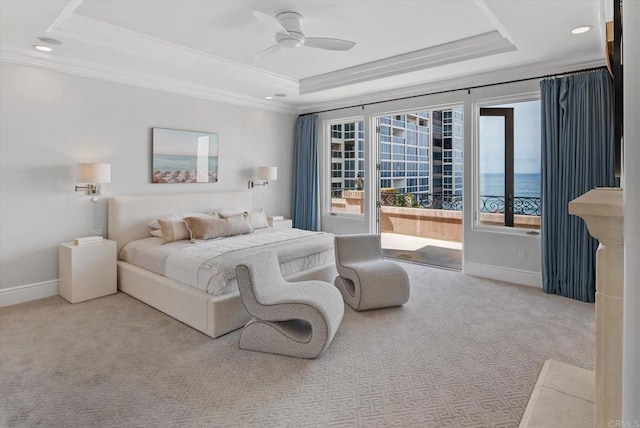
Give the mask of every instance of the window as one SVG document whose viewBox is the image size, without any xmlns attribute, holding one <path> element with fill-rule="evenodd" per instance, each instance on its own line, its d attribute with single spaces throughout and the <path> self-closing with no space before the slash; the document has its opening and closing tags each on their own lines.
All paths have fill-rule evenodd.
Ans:
<svg viewBox="0 0 640 428">
<path fill-rule="evenodd" d="M 333 125 L 331 128 L 331 134 L 332 138 L 342 138 L 342 125 Z"/>
<path fill-rule="evenodd" d="M 330 150 L 330 169 L 329 178 L 331 187 L 330 212 L 364 214 L 364 194 L 363 189 L 365 141 L 364 121 L 345 120 L 338 123 L 328 124 L 330 139 L 328 143 Z M 391 160 L 391 144 L 388 142 L 388 159 Z M 391 133 L 389 126 L 387 133 Z"/>
<path fill-rule="evenodd" d="M 540 193 L 540 100 L 527 100 L 498 105 L 484 106 L 479 109 L 479 186 L 478 209 L 476 216 L 478 224 L 533 229 L 539 229 L 541 212 Z"/>
</svg>

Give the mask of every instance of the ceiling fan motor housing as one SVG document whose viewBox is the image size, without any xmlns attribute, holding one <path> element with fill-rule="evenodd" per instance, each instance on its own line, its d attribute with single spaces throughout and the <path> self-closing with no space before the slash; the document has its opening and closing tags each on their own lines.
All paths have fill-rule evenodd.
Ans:
<svg viewBox="0 0 640 428">
<path fill-rule="evenodd" d="M 301 28 L 300 21 L 302 19 L 302 15 L 294 12 L 284 12 L 277 15 L 276 19 L 288 33 L 287 34 L 280 32 L 276 33 L 275 39 L 278 45 L 285 48 L 296 48 L 302 46 L 306 40 Z"/>
</svg>

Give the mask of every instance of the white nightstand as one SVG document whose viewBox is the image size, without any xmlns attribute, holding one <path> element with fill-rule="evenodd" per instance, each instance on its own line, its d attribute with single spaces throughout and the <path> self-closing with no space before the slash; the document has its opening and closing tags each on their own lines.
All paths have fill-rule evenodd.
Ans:
<svg viewBox="0 0 640 428">
<path fill-rule="evenodd" d="M 72 242 L 59 244 L 59 294 L 71 303 L 75 303 L 117 293 L 116 241 L 104 240 L 99 243 L 78 246 Z"/>
<path fill-rule="evenodd" d="M 291 229 L 292 227 L 292 220 L 290 219 L 286 219 L 282 220 L 278 220 L 272 221 L 274 220 L 268 220 L 268 222 L 269 226 L 275 229 Z"/>
</svg>

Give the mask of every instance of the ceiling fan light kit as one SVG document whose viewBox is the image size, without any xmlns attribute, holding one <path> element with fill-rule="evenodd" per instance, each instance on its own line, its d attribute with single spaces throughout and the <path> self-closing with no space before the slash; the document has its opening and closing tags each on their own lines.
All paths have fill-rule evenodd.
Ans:
<svg viewBox="0 0 640 428">
<path fill-rule="evenodd" d="M 296 48 L 304 46 L 327 50 L 350 50 L 355 44 L 355 42 L 340 39 L 313 37 L 306 37 L 301 28 L 302 15 L 298 13 L 289 11 L 280 13 L 274 17 L 268 15 L 259 11 L 253 11 L 253 15 L 262 23 L 271 29 L 276 29 L 275 39 L 276 44 L 257 53 L 253 58 L 255 59 L 278 52 L 283 48 L 290 49 Z"/>
<path fill-rule="evenodd" d="M 275 36 L 276 43 L 282 47 L 287 48 L 296 48 L 301 46 L 305 43 L 305 39 L 304 34 L 293 31 L 289 31 L 287 34 L 278 32 Z"/>
</svg>

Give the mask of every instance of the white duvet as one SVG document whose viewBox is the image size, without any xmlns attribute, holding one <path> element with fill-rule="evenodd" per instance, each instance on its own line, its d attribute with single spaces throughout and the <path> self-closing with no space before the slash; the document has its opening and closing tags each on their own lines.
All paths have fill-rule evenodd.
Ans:
<svg viewBox="0 0 640 428">
<path fill-rule="evenodd" d="M 276 230 L 268 229 L 263 232 L 193 243 L 182 241 L 162 245 L 160 238 L 147 238 L 127 244 L 123 249 L 120 255 L 123 260 L 214 295 L 226 294 L 237 289 L 237 283 L 235 279 L 235 266 L 253 257 L 259 257 L 261 252 L 269 249 L 277 252 L 283 275 L 288 275 L 332 262 L 334 262 L 333 235 L 296 229 Z"/>
</svg>

